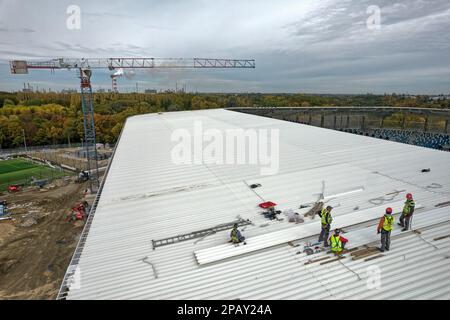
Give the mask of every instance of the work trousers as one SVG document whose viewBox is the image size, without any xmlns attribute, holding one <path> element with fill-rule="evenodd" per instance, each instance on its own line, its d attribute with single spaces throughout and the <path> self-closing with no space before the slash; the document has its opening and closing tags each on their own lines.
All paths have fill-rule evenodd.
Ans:
<svg viewBox="0 0 450 320">
<path fill-rule="evenodd" d="M 408 214 L 402 213 L 399 220 L 400 220 L 400 222 L 401 226 L 405 228 L 405 229 L 409 229 L 410 225 L 410 222 L 412 215 Z"/>
<path fill-rule="evenodd" d="M 321 233 L 320 234 L 318 242 L 324 241 L 324 246 L 328 246 L 328 242 L 330 227 L 330 225 L 322 225 Z"/>
<path fill-rule="evenodd" d="M 390 241 L 391 231 L 387 231 L 383 229 L 381 231 L 381 251 L 389 250 L 390 246 Z"/>
</svg>

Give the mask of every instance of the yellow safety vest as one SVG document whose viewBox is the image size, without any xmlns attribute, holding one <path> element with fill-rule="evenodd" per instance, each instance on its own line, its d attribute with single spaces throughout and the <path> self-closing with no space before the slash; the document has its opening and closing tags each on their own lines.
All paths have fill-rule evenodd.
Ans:
<svg viewBox="0 0 450 320">
<path fill-rule="evenodd" d="M 321 222 L 323 225 L 327 225 L 331 224 L 332 220 L 331 213 L 326 210 L 327 209 L 322 209 L 321 214 Z"/>
<path fill-rule="evenodd" d="M 404 215 L 405 214 L 409 214 L 411 210 L 415 205 L 415 204 L 413 200 L 407 200 L 405 203 L 403 210 Z"/>
<path fill-rule="evenodd" d="M 394 217 L 390 215 L 384 215 L 384 219 L 383 228 L 385 231 L 391 231 L 393 228 L 394 221 Z"/>
<path fill-rule="evenodd" d="M 236 229 L 232 229 L 231 234 L 231 241 L 235 243 L 238 242 L 239 242 L 238 234 L 238 230 Z"/>
<path fill-rule="evenodd" d="M 332 235 L 330 238 L 331 246 L 331 251 L 334 252 L 340 253 L 343 249 L 342 248 L 342 242 L 339 236 Z"/>
</svg>

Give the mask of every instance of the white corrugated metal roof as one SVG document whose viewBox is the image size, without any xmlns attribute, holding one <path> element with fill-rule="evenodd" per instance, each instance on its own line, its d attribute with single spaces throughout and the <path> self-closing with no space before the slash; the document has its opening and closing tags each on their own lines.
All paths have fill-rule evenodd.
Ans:
<svg viewBox="0 0 450 320">
<path fill-rule="evenodd" d="M 438 208 L 434 205 L 450 200 L 450 153 L 225 110 L 206 110 L 135 116 L 127 120 L 115 153 L 79 262 L 79 282 L 69 290 L 67 299 L 326 299 L 429 298 L 450 299 L 450 238 L 434 239 L 450 234 L 450 206 Z M 333 215 L 337 224 L 344 226 L 357 225 L 346 228 L 350 246 L 375 245 L 378 240 L 374 227 L 387 205 L 392 206 L 398 211 L 406 192 L 411 192 L 420 206 L 414 216 L 413 226 L 422 233 L 393 231 L 392 248 L 382 257 L 368 261 L 351 259 L 349 255 L 340 261 L 323 264 L 318 263 L 304 264 L 308 260 L 325 257 L 323 252 L 308 256 L 301 252 L 303 243 L 317 237 L 320 231 L 318 221 L 308 219 L 302 224 L 266 220 L 257 205 L 262 199 L 278 202 L 278 209 L 297 209 L 299 205 L 316 201 L 325 182 L 324 196 L 334 208 Z M 257 165 L 175 165 L 171 160 L 171 135 L 174 129 L 183 128 L 193 132 L 194 121 L 201 121 L 204 129 L 213 128 L 222 131 L 233 128 L 280 129 L 280 169 L 276 175 L 262 176 Z M 235 221 L 238 217 L 251 220 L 254 224 L 245 227 L 244 233 L 248 240 L 248 247 L 227 244 L 229 230 L 215 233 L 202 239 L 191 240 L 152 249 L 152 241 L 195 231 Z M 366 282 L 371 270 L 368 266 L 377 266 L 381 272 L 381 288 L 369 289 Z M 214 258 L 204 265 L 197 263 L 196 256 L 203 253 Z M 259 182 L 262 187 L 252 190 L 247 186 Z M 301 246 L 293 247 L 285 242 L 295 240 Z M 422 168 L 431 168 L 429 173 L 421 173 Z"/>
</svg>

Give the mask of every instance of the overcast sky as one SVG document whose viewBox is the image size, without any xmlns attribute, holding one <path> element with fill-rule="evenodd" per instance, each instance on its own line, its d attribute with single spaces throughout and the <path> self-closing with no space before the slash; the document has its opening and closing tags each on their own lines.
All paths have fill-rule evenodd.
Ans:
<svg viewBox="0 0 450 320">
<path fill-rule="evenodd" d="M 112 57 L 116 56 L 159 57 L 177 57 L 252 58 L 256 59 L 256 70 L 199 70 L 138 72 L 132 79 L 122 78 L 118 80 L 120 91 L 126 91 L 135 87 L 137 81 L 140 88 L 166 89 L 185 84 L 190 91 L 239 92 L 371 93 L 397 92 L 438 94 L 450 92 L 450 0 L 354 0 L 175 0 L 131 1 L 0 0 L 0 90 L 17 90 L 26 82 L 43 88 L 77 88 L 78 82 L 74 71 L 58 71 L 54 75 L 47 71 L 31 71 L 29 75 L 9 75 L 8 59 L 43 59 L 59 57 Z M 67 29 L 67 7 L 76 4 L 81 10 L 81 29 Z M 93 87 L 109 89 L 111 85 L 108 71 L 96 71 L 93 77 Z M 373 11 L 367 11 L 369 6 L 379 6 L 381 18 L 379 28 L 374 27 Z"/>
</svg>

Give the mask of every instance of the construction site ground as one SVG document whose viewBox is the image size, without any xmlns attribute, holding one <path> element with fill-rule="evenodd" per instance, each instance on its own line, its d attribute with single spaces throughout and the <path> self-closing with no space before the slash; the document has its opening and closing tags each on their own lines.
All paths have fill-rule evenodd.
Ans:
<svg viewBox="0 0 450 320">
<path fill-rule="evenodd" d="M 0 299 L 55 299 L 59 288 L 83 227 L 84 221 L 67 222 L 66 218 L 72 207 L 83 199 L 83 191 L 87 188 L 86 184 L 80 184 L 58 181 L 44 189 L 26 189 L 21 192 L 10 194 L 0 194 L 0 199 L 8 201 L 8 210 L 13 220 L 0 220 Z"/>
</svg>

